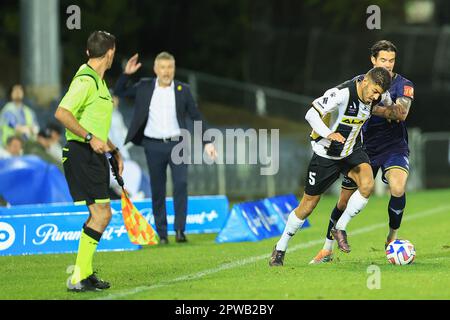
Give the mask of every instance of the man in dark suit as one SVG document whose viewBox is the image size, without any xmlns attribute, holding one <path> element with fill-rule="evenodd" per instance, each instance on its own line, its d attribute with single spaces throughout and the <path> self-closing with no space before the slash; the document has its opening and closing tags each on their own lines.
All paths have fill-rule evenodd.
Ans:
<svg viewBox="0 0 450 320">
<path fill-rule="evenodd" d="M 175 219 L 174 224 L 177 242 L 186 242 L 187 240 L 184 234 L 187 214 L 187 163 L 175 164 L 171 156 L 172 150 L 180 141 L 175 141 L 181 134 L 181 129 L 186 129 L 186 115 L 190 116 L 193 121 L 204 121 L 199 111 L 188 86 L 184 83 L 174 80 L 175 70 L 175 60 L 173 56 L 165 51 L 156 56 L 153 69 L 157 78 L 144 78 L 134 84 L 130 84 L 130 75 L 134 74 L 142 65 L 138 61 L 138 53 L 129 59 L 123 73 L 117 81 L 114 92 L 118 97 L 127 97 L 135 99 L 135 108 L 134 113 L 125 143 L 132 142 L 136 145 L 143 146 L 145 151 L 150 175 L 152 194 L 152 204 L 156 227 L 162 244 L 168 244 L 166 209 L 166 175 L 167 165 L 171 167 L 174 189 L 174 195 Z M 208 141 L 205 145 L 205 151 L 213 160 L 217 155 L 214 145 Z M 204 132 L 207 126 L 204 122 L 202 126 Z"/>
</svg>

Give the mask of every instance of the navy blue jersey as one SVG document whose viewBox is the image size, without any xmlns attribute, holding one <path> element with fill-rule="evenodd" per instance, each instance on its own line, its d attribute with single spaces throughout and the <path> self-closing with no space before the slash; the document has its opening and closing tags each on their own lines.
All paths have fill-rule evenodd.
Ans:
<svg viewBox="0 0 450 320">
<path fill-rule="evenodd" d="M 366 151 L 370 157 L 380 156 L 389 153 L 404 153 L 409 156 L 408 137 L 406 125 L 404 121 L 398 122 L 394 120 L 390 122 L 384 118 L 373 115 L 363 126 L 362 131 L 363 143 Z M 414 97 L 414 86 L 411 81 L 396 73 L 392 79 L 391 87 L 387 91 L 393 103 L 396 103 L 397 98 L 404 96 L 413 99 Z M 360 78 L 364 78 L 364 74 L 357 77 Z"/>
</svg>

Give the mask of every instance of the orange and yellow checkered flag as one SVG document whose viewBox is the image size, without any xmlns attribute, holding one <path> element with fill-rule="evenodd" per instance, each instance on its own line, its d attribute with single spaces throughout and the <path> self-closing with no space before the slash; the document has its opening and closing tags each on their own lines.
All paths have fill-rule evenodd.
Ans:
<svg viewBox="0 0 450 320">
<path fill-rule="evenodd" d="M 136 208 L 128 197 L 127 192 L 123 190 L 121 198 L 122 213 L 126 229 L 127 229 L 129 238 L 132 243 L 140 245 L 153 245 L 158 244 L 158 239 L 155 231 L 152 227 Z"/>
<path fill-rule="evenodd" d="M 127 230 L 130 241 L 135 244 L 142 245 L 151 245 L 158 244 L 158 239 L 155 231 L 133 204 L 129 198 L 128 194 L 124 187 L 124 182 L 119 173 L 119 167 L 117 159 L 113 157 L 111 153 L 107 152 L 105 155 L 110 163 L 113 174 L 122 190 L 121 201 L 122 213 L 125 226 Z"/>
</svg>

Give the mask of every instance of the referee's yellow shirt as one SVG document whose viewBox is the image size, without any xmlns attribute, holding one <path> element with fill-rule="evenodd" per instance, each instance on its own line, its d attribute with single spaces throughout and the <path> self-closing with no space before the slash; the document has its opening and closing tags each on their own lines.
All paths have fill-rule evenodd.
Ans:
<svg viewBox="0 0 450 320">
<path fill-rule="evenodd" d="M 95 136 L 105 142 L 107 141 L 111 123 L 113 108 L 113 101 L 106 84 L 90 66 L 83 64 L 76 73 L 67 92 L 61 101 L 60 106 L 70 111 L 78 121 L 82 127 Z M 75 134 L 66 128 L 66 141 L 72 140 L 84 142 L 84 137 L 80 137 Z"/>
</svg>

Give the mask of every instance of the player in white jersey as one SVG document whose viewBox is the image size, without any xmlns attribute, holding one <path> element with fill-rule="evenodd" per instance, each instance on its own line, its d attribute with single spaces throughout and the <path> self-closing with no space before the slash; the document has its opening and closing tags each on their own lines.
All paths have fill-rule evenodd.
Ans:
<svg viewBox="0 0 450 320">
<path fill-rule="evenodd" d="M 391 85 L 391 76 L 385 68 L 378 67 L 370 70 L 362 80 L 354 79 L 339 86 L 326 91 L 323 96 L 314 100 L 311 107 L 305 117 L 313 129 L 311 136 L 312 141 L 313 155 L 308 168 L 304 193 L 299 206 L 290 213 L 283 234 L 273 250 L 269 266 L 282 266 L 289 241 L 312 212 L 318 203 L 322 194 L 338 179 L 341 173 L 350 177 L 356 182 L 358 189 L 349 200 L 346 211 L 354 215 L 364 208 L 373 189 L 374 183 L 373 174 L 367 154 L 363 151 L 360 134 L 362 125 L 370 117 L 373 106 L 380 102 L 382 95 Z M 333 235 L 342 251 L 348 249 L 347 237 L 344 230 L 334 230 Z"/>
</svg>

